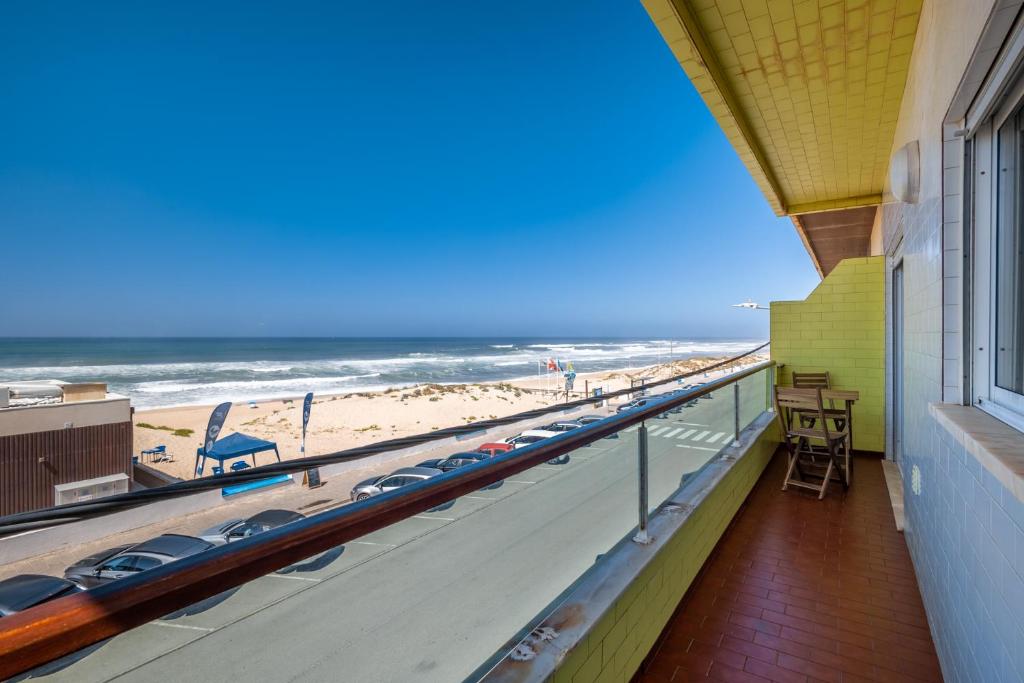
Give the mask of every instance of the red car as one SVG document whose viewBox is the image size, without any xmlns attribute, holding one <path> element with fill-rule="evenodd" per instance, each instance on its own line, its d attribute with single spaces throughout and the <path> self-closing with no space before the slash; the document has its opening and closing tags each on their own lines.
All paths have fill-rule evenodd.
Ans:
<svg viewBox="0 0 1024 683">
<path fill-rule="evenodd" d="M 494 457 L 500 454 L 513 450 L 514 446 L 506 443 L 492 442 L 494 443 L 486 443 L 475 449 L 479 452 L 486 453 L 491 457 Z"/>
</svg>

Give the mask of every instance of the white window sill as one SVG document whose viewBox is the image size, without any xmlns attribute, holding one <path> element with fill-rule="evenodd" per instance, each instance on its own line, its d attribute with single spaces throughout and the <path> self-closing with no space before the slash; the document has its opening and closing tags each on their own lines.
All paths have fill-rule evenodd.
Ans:
<svg viewBox="0 0 1024 683">
<path fill-rule="evenodd" d="M 932 416 L 948 432 L 1016 497 L 1019 501 L 1024 502 L 1024 434 L 975 407 L 944 403 L 930 403 L 929 409 Z"/>
</svg>

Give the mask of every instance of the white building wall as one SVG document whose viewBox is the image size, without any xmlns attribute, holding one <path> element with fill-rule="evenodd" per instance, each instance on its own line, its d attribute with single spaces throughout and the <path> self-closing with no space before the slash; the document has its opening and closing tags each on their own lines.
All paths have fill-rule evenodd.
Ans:
<svg viewBox="0 0 1024 683">
<path fill-rule="evenodd" d="M 907 523 L 906 534 L 945 678 L 951 681 L 1024 681 L 1024 506 L 931 417 L 929 403 L 962 401 L 962 243 L 961 202 L 963 144 L 954 126 L 944 126 L 945 118 L 995 4 L 992 0 L 925 0 L 893 148 L 920 141 L 921 189 L 917 204 L 889 203 L 882 210 L 881 239 L 889 271 L 902 260 L 905 286 L 904 347 L 904 453 L 895 455 L 904 477 Z"/>
</svg>

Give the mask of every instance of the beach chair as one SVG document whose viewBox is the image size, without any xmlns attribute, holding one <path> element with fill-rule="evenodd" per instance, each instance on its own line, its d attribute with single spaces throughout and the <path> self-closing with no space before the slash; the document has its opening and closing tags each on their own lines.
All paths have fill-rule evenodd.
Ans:
<svg viewBox="0 0 1024 683">
<path fill-rule="evenodd" d="M 817 492 L 819 500 L 823 498 L 830 482 L 837 481 L 847 491 L 849 484 L 848 476 L 850 459 L 846 429 L 830 429 L 821 394 L 821 388 L 805 389 L 774 387 L 775 409 L 782 426 L 783 444 L 788 454 L 788 464 L 782 490 L 787 490 L 791 485 Z M 811 449 L 812 442 L 821 442 L 821 451 Z M 822 465 L 817 458 L 825 457 L 824 474 L 819 474 Z M 805 416 L 811 418 L 812 422 L 805 422 Z M 838 474 L 838 479 L 833 479 L 833 473 Z"/>
<path fill-rule="evenodd" d="M 243 470 L 251 467 L 251 465 L 244 461 L 237 461 L 230 466 L 231 471 L 235 471 L 235 472 Z"/>
</svg>

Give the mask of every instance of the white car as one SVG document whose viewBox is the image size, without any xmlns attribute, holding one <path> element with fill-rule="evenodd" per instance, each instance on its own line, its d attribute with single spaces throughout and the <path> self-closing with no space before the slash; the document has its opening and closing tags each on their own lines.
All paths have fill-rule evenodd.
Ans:
<svg viewBox="0 0 1024 683">
<path fill-rule="evenodd" d="M 537 429 L 535 430 L 527 430 L 516 436 L 505 439 L 505 443 L 511 444 L 515 448 L 523 447 L 551 437 L 558 436 L 560 432 Z"/>
<path fill-rule="evenodd" d="M 539 429 L 537 430 L 527 430 L 518 435 L 506 439 L 505 442 L 511 445 L 516 449 L 559 435 L 563 432 L 557 432 Z M 570 459 L 569 453 L 547 461 L 551 464 L 567 464 Z"/>
</svg>

